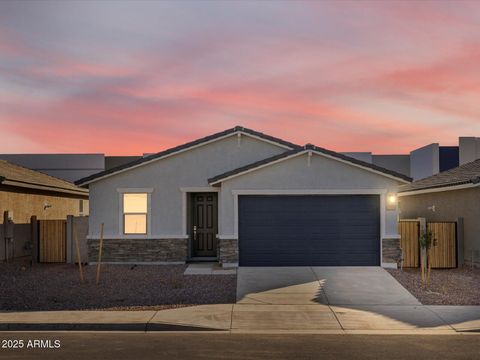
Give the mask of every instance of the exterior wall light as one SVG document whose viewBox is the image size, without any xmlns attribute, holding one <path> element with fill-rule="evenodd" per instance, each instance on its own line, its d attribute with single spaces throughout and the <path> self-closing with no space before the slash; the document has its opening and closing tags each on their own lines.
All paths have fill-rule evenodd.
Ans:
<svg viewBox="0 0 480 360">
<path fill-rule="evenodd" d="M 387 193 L 387 202 L 386 207 L 387 205 L 387 210 L 394 210 L 398 207 L 397 206 L 398 199 L 396 194 L 389 193 L 388 195 Z"/>
</svg>

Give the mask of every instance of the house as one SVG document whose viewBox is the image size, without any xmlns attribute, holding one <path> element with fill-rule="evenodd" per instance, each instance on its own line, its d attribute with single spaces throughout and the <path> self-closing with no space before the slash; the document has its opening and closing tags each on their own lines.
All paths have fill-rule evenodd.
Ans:
<svg viewBox="0 0 480 360">
<path fill-rule="evenodd" d="M 400 217 L 404 219 L 410 219 L 422 217 L 430 221 L 454 221 L 460 218 L 463 222 L 463 245 L 458 243 L 458 263 L 480 266 L 480 159 L 465 164 L 455 168 L 403 186 L 399 189 L 400 207 Z"/>
<path fill-rule="evenodd" d="M 8 211 L 11 219 L 16 223 L 30 223 L 30 216 L 36 216 L 38 220 L 47 219 L 65 219 L 67 215 L 88 215 L 88 190 L 76 186 L 72 183 L 14 164 L 8 162 L 4 160 L 0 160 L 0 213 Z"/>
<path fill-rule="evenodd" d="M 85 177 L 140 158 L 142 156 L 106 156 L 100 153 L 92 154 L 70 154 L 0 154 L 0 160 L 5 160 L 11 163 L 61 179 L 72 182 Z"/>
<path fill-rule="evenodd" d="M 218 261 L 224 266 L 343 265 L 379 265 L 395 267 L 399 248 L 396 194 L 399 186 L 411 182 L 410 178 L 396 172 L 309 144 L 302 146 L 243 127 L 238 126 L 79 180 L 75 184 L 88 188 L 90 193 L 89 243 L 89 261 L 94 262 L 97 256 L 101 224 L 105 224 L 102 261 L 117 263 L 184 263 L 188 261 Z"/>
<path fill-rule="evenodd" d="M 32 254 L 31 249 L 33 234 L 31 226 L 31 217 L 36 216 L 38 220 L 66 219 L 68 215 L 88 215 L 88 190 L 78 187 L 71 183 L 0 159 L 0 261 L 9 258 L 28 256 Z"/>
</svg>

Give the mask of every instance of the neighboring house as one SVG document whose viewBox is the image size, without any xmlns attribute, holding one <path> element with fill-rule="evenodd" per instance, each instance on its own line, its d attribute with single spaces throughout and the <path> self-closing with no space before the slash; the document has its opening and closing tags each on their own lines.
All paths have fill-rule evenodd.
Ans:
<svg viewBox="0 0 480 360">
<path fill-rule="evenodd" d="M 0 159 L 49 175 L 71 182 L 75 181 L 79 179 L 99 172 L 105 170 L 105 162 L 103 154 L 0 154 Z"/>
<path fill-rule="evenodd" d="M 14 164 L 0 159 L 0 215 L 9 210 L 11 219 L 16 223 L 29 223 L 31 215 L 37 216 L 37 219 L 65 219 L 67 215 L 88 215 L 88 190 L 76 186 L 72 183 Z M 0 216 L 0 222 L 3 222 L 3 216 Z"/>
<path fill-rule="evenodd" d="M 76 185 L 88 187 L 90 192 L 89 245 L 89 261 L 96 262 L 101 224 L 105 224 L 102 261 L 121 263 L 182 263 L 201 260 L 218 261 L 225 266 L 338 265 L 379 265 L 395 267 L 399 248 L 396 195 L 399 185 L 409 183 L 411 179 L 401 174 L 331 151 L 311 145 L 302 146 L 242 127 L 235 127 L 79 180 Z"/>
<path fill-rule="evenodd" d="M 67 181 L 72 182 L 85 177 L 132 161 L 140 158 L 143 156 L 106 156 L 103 154 L 0 154 L 0 160 L 5 160 L 12 163 L 62 179 Z"/>
<path fill-rule="evenodd" d="M 470 137 L 459 137 L 459 146 L 441 146 L 437 143 L 427 145 L 412 151 L 408 154 L 392 154 L 380 155 L 369 152 L 341 152 L 341 154 L 411 177 L 416 180 L 430 176 L 442 171 L 445 171 L 476 159 L 480 158 L 480 138 Z M 102 154 L 0 154 L 1 159 L 59 178 L 72 182 L 105 170 L 114 168 L 150 155 L 144 153 L 143 155 L 129 156 L 106 156 Z"/>
<path fill-rule="evenodd" d="M 430 221 L 453 221 L 463 217 L 463 247 L 458 248 L 459 263 L 471 264 L 472 260 L 476 266 L 480 266 L 480 159 L 438 174 L 400 187 L 400 218 L 405 219 L 410 219 L 422 217 Z"/>
<path fill-rule="evenodd" d="M 438 143 L 433 143 L 416 149 L 405 155 L 377 155 L 370 152 L 342 152 L 342 154 L 403 174 L 413 178 L 415 180 L 423 179 L 441 172 L 443 172 L 480 158 L 480 138 L 470 137 L 459 137 L 458 146 L 442 146 Z"/>
</svg>

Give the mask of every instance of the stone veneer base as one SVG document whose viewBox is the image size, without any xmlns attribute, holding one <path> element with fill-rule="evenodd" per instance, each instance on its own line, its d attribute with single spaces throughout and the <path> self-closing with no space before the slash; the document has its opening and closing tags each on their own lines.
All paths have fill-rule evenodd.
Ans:
<svg viewBox="0 0 480 360">
<path fill-rule="evenodd" d="M 391 264 L 396 263 L 401 260 L 402 253 L 401 255 L 400 238 L 389 238 L 385 239 L 382 239 L 382 263 L 389 263 Z"/>
<path fill-rule="evenodd" d="M 238 264 L 239 259 L 238 252 L 239 254 L 238 247 L 238 239 L 218 239 L 218 259 L 221 264 Z"/>
<path fill-rule="evenodd" d="M 102 263 L 136 263 L 155 264 L 159 265 L 164 264 L 184 264 L 188 258 L 188 239 L 105 239 L 103 243 L 102 256 Z M 239 257 L 238 244 L 238 239 L 218 239 L 218 259 L 220 263 L 229 266 L 238 266 Z M 401 259 L 400 239 L 382 239 L 382 264 L 395 264 Z M 90 263 L 96 263 L 98 259 L 98 250 L 99 240 L 95 239 L 88 239 L 88 259 Z"/>
<path fill-rule="evenodd" d="M 103 239 L 102 263 L 135 263 L 139 262 L 144 263 L 185 263 L 187 259 L 187 239 Z M 95 239 L 88 239 L 88 258 L 89 262 L 93 263 L 98 261 L 99 240 Z"/>
</svg>

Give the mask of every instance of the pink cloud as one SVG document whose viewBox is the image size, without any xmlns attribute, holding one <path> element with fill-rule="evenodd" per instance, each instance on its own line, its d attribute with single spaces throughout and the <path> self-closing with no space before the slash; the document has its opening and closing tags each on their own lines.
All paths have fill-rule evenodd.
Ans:
<svg viewBox="0 0 480 360">
<path fill-rule="evenodd" d="M 393 3 L 387 6 L 377 2 L 321 3 L 307 2 L 298 4 L 293 11 L 284 10 L 285 19 L 258 13 L 251 18 L 207 18 L 205 23 L 181 25 L 179 34 L 164 27 L 157 27 L 164 38 L 148 38 L 142 46 L 113 38 L 112 43 L 98 41 L 94 37 L 79 43 L 78 52 L 83 56 L 76 56 L 68 40 L 36 42 L 10 28 L 0 30 L 0 121 L 4 135 L 13 134 L 38 147 L 38 151 L 83 152 L 105 152 L 115 154 L 136 154 L 156 151 L 239 124 L 243 125 L 302 144 L 308 142 L 341 151 L 374 151 L 384 153 L 406 152 L 430 142 L 453 142 L 459 134 L 479 135 L 480 130 L 478 96 L 480 89 L 480 72 L 477 65 L 480 60 L 479 39 L 473 34 L 479 21 L 473 21 L 480 8 L 468 3 L 471 13 L 430 2 L 414 3 Z M 26 146 L 19 143 L 17 152 L 22 152 Z M 138 33 L 146 36 L 138 23 Z"/>
</svg>

